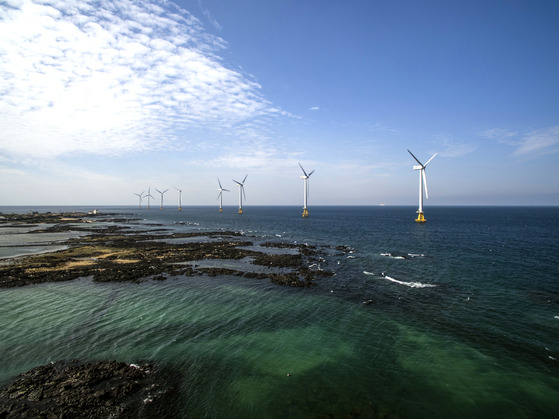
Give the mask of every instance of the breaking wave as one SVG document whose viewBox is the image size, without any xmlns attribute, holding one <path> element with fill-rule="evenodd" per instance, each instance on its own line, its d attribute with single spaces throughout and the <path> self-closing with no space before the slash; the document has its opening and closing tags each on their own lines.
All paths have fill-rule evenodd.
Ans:
<svg viewBox="0 0 559 419">
<path fill-rule="evenodd" d="M 383 252 L 385 253 L 380 253 L 380 255 L 386 257 L 394 259 L 401 259 L 399 260 L 414 258 L 421 257 L 425 257 L 425 255 L 420 253 L 408 253 L 388 252 Z"/>
<path fill-rule="evenodd" d="M 432 284 L 426 284 L 419 282 L 407 282 L 398 280 L 389 276 L 384 273 L 377 275 L 373 273 L 365 271 L 363 273 L 367 275 L 374 276 L 379 276 L 385 279 L 395 283 L 407 286 L 413 288 L 427 288 L 436 287 L 436 285 Z"/>
</svg>

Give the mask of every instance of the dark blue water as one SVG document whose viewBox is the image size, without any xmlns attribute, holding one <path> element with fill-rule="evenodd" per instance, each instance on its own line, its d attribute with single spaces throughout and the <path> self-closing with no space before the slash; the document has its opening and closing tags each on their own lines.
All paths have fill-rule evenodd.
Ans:
<svg viewBox="0 0 559 419">
<path fill-rule="evenodd" d="M 164 209 L 98 208 L 141 220 L 136 228 L 148 228 L 151 223 L 163 224 L 171 231 L 207 231 L 219 229 L 240 231 L 256 242 L 266 241 L 301 242 L 328 247 L 320 266 L 337 274 L 320 280 L 314 289 L 283 288 L 265 281 L 234 277 L 199 277 L 133 284 L 98 284 L 85 280 L 0 291 L 0 384 L 31 367 L 60 359 L 115 359 L 130 362 L 148 358 L 176 368 L 183 378 L 179 403 L 189 417 L 298 417 L 390 414 L 411 417 L 554 417 L 559 407 L 559 208 L 427 207 L 425 224 L 416 224 L 414 207 L 310 207 L 310 217 L 304 220 L 298 207 L 246 207 L 242 216 L 231 206 L 220 214 L 215 207 L 169 208 Z M 341 244 L 353 250 L 344 254 L 332 248 Z"/>
</svg>

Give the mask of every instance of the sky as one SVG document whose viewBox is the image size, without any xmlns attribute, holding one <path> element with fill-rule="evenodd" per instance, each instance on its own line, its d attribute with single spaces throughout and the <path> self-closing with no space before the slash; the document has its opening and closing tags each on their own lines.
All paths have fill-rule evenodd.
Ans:
<svg viewBox="0 0 559 419">
<path fill-rule="evenodd" d="M 243 205 L 303 205 L 302 167 L 310 173 L 309 205 L 418 205 L 418 172 L 409 150 L 423 163 L 437 153 L 426 169 L 429 197 L 425 205 L 559 205 L 559 3 L 555 0 L 424 1 L 406 0 L 228 0 L 9 0 L 0 2 L 0 205 L 138 205 L 137 193 L 167 189 L 165 205 L 176 205 L 181 188 L 183 205 L 218 205 L 218 177 L 225 189 L 223 205 L 238 205 L 238 182 L 247 175 Z"/>
</svg>

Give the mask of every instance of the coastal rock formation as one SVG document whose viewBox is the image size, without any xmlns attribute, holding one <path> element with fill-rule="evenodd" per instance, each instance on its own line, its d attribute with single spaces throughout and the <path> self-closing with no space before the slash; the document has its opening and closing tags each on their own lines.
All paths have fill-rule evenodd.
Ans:
<svg viewBox="0 0 559 419">
<path fill-rule="evenodd" d="M 174 413 L 168 409 L 173 404 L 165 402 L 177 396 L 167 374 L 156 369 L 153 364 L 145 363 L 138 365 L 112 361 L 105 361 L 93 363 L 82 363 L 77 361 L 61 362 L 63 361 L 37 367 L 19 376 L 10 384 L 0 390 L 0 418 L 76 418 L 80 417 L 95 418 L 108 418 L 169 417 Z"/>
<path fill-rule="evenodd" d="M 334 275 L 319 268 L 310 270 L 311 262 L 317 266 L 317 247 L 304 244 L 264 242 L 262 248 L 281 248 L 292 249 L 296 253 L 270 254 L 247 248 L 256 246 L 239 232 L 229 231 L 177 233 L 131 231 L 124 225 L 106 225 L 106 219 L 102 227 L 91 226 L 86 229 L 88 234 L 63 242 L 69 248 L 54 252 L 27 256 L 23 258 L 16 258 L 0 265 L 0 288 L 16 287 L 40 283 L 65 281 L 87 277 L 97 282 L 140 282 L 148 279 L 163 280 L 171 276 L 216 275 L 232 275 L 258 279 L 268 278 L 272 283 L 297 287 L 312 286 L 317 276 Z M 192 266 L 188 263 L 201 260 L 224 259 L 240 260 L 244 258 L 250 259 L 252 264 L 274 269 L 267 272 L 252 272 L 248 270 L 234 270 L 221 267 L 204 268 Z M 79 220 L 78 214 L 72 213 L 72 219 L 66 214 L 53 215 L 49 220 L 52 224 L 32 232 L 73 231 L 80 228 L 73 223 Z M 39 216 L 33 215 L 20 218 L 13 217 L 7 222 L 32 223 Z M 70 225 L 61 221 L 70 219 L 74 222 Z"/>
</svg>

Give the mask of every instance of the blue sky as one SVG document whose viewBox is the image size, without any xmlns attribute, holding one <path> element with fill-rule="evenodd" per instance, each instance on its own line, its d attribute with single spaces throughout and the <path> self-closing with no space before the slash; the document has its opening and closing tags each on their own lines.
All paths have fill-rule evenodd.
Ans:
<svg viewBox="0 0 559 419">
<path fill-rule="evenodd" d="M 418 174 L 407 148 L 423 161 L 438 153 L 427 168 L 429 199 L 424 205 L 559 205 L 559 24 L 558 1 L 368 1 L 190 0 L 180 1 L 98 0 L 94 1 L 40 0 L 9 0 L 0 4 L 0 205 L 135 205 L 139 191 L 177 187 L 183 190 L 183 205 L 217 205 L 218 176 L 230 193 L 224 195 L 224 205 L 237 205 L 235 183 L 247 174 L 245 205 L 302 205 L 303 187 L 298 161 L 311 172 L 309 205 L 349 204 L 417 205 Z M 170 206 L 179 196 L 173 188 L 164 197 Z"/>
</svg>

